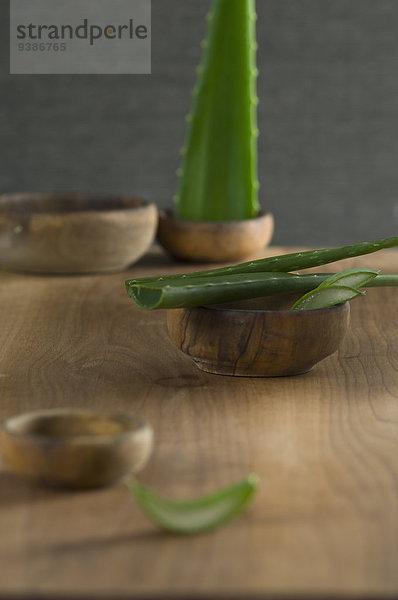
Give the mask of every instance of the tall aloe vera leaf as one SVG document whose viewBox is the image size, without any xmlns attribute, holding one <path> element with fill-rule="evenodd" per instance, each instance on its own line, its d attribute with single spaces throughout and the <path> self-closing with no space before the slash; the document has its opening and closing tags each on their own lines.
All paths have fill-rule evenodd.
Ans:
<svg viewBox="0 0 398 600">
<path fill-rule="evenodd" d="M 246 262 L 231 266 L 191 273 L 126 280 L 127 291 L 132 284 L 152 281 L 157 282 L 179 280 L 202 277 L 206 279 L 214 276 L 240 274 L 238 273 L 248 274 L 266 272 L 286 272 L 315 267 L 344 259 L 372 253 L 382 249 L 398 246 L 398 237 L 393 237 L 374 241 L 364 242 L 346 246 L 328 249 L 304 251 L 265 258 L 253 261 Z"/>
<path fill-rule="evenodd" d="M 208 33 L 203 43 L 203 58 L 198 70 L 198 80 L 194 92 L 193 110 L 187 118 L 189 125 L 186 144 L 182 151 L 182 165 L 178 172 L 180 176 L 179 191 L 175 199 L 177 217 L 187 220 L 202 221 L 238 220 L 257 216 L 258 211 L 257 150 L 257 119 L 256 70 L 255 0 L 214 0 L 209 17 Z"/>
<path fill-rule="evenodd" d="M 138 307 L 147 310 L 170 308 L 193 307 L 259 297 L 282 293 L 303 293 L 312 290 L 328 278 L 331 274 L 316 274 L 296 275 L 288 273 L 259 273 L 255 274 L 237 274 L 226 276 L 213 277 L 208 280 L 197 278 L 157 281 L 151 281 L 131 283 L 127 288 L 128 293 Z M 379 275 L 367 283 L 367 287 L 384 286 L 398 286 L 398 274 L 393 275 Z"/>
</svg>

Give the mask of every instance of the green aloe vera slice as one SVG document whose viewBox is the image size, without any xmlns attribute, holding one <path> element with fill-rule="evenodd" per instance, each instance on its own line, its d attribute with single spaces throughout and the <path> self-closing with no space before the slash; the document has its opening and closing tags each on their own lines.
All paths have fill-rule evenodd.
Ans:
<svg viewBox="0 0 398 600">
<path fill-rule="evenodd" d="M 130 490 L 142 511 L 156 524 L 161 528 L 167 531 L 180 534 L 193 534 L 219 527 L 236 517 L 250 502 L 258 488 L 259 481 L 257 476 L 252 474 L 232 485 L 209 495 L 196 499 L 185 501 L 177 501 L 166 498 L 156 493 L 146 486 L 134 479 L 127 484 Z"/>
<path fill-rule="evenodd" d="M 339 285 L 337 286 L 331 286 L 324 288 L 317 287 L 319 288 L 309 292 L 302 297 L 292 306 L 292 310 L 310 310 L 330 307 L 353 299 L 365 293 L 356 289 Z"/>
<path fill-rule="evenodd" d="M 299 310 L 323 308 L 354 299 L 356 297 L 365 293 L 360 291 L 356 288 L 370 284 L 379 274 L 375 271 L 370 269 L 360 268 L 343 271 L 332 275 L 326 278 L 318 287 L 304 295 L 293 305 L 292 310 L 301 309 Z"/>
<path fill-rule="evenodd" d="M 377 271 L 371 269 L 361 268 L 347 270 L 334 274 L 321 283 L 318 287 L 321 288 L 329 287 L 331 285 L 349 287 L 356 289 L 367 285 L 378 275 Z"/>
</svg>

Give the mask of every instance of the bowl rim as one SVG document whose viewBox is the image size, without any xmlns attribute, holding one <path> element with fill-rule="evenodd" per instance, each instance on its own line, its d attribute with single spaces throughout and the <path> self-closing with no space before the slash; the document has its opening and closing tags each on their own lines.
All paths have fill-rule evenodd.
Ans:
<svg viewBox="0 0 398 600">
<path fill-rule="evenodd" d="M 205 305 L 198 307 L 187 308 L 182 310 L 194 310 L 198 308 L 201 309 L 218 311 L 229 314 L 233 313 L 237 313 L 238 315 L 242 315 L 242 313 L 258 315 L 277 314 L 291 315 L 292 318 L 296 318 L 302 315 L 305 319 L 304 315 L 315 314 L 322 315 L 320 314 L 330 312 L 331 310 L 344 312 L 350 309 L 350 304 L 348 300 L 344 302 L 327 307 L 315 309 L 296 310 L 286 309 L 278 310 L 280 309 L 264 309 L 244 308 L 232 307 L 217 305 Z"/>
<path fill-rule="evenodd" d="M 153 434 L 152 428 L 147 421 L 130 413 L 113 411 L 69 408 L 57 408 L 53 409 L 41 409 L 33 411 L 25 412 L 9 417 L 1 424 L 1 432 L 17 441 L 27 440 L 33 443 L 44 444 L 52 442 L 57 444 L 90 445 L 100 445 L 114 443 L 116 440 L 121 442 L 128 439 L 144 433 L 149 434 L 152 438 Z M 41 433 L 19 431 L 15 427 L 42 419 L 61 419 L 64 417 L 86 417 L 101 418 L 105 418 L 109 421 L 113 421 L 127 425 L 126 428 L 118 432 L 104 434 L 86 433 L 74 435 L 73 434 L 57 435 L 48 435 Z"/>
<path fill-rule="evenodd" d="M 233 227 L 234 225 L 238 226 L 242 226 L 242 224 L 258 223 L 264 220 L 273 219 L 273 213 L 260 209 L 255 217 L 251 217 L 242 219 L 230 220 L 208 221 L 192 221 L 184 219 L 181 219 L 175 216 L 175 210 L 171 207 L 167 208 L 159 209 L 159 222 L 170 223 L 184 227 L 191 227 L 198 226 L 212 228 L 220 227 L 221 225 L 225 225 Z"/>
<path fill-rule="evenodd" d="M 127 194 L 109 194 L 90 192 L 39 192 L 13 192 L 0 194 L 0 212 L 9 216 L 60 216 L 67 217 L 71 215 L 87 215 L 93 216 L 93 214 L 134 213 L 156 209 L 156 204 L 141 197 Z M 42 210 L 37 207 L 38 202 L 43 201 L 65 202 L 69 198 L 74 204 L 68 209 L 61 210 L 56 208 L 52 209 L 47 208 Z M 80 201 L 87 205 L 80 208 L 75 205 Z M 120 204 L 124 202 L 132 202 L 132 206 L 123 206 Z M 89 208 L 90 200 L 96 203 L 95 208 Z M 18 203 L 18 200 L 26 204 L 22 209 Z M 119 206 L 111 206 L 115 202 L 119 202 Z M 31 202 L 33 206 L 28 206 Z"/>
</svg>

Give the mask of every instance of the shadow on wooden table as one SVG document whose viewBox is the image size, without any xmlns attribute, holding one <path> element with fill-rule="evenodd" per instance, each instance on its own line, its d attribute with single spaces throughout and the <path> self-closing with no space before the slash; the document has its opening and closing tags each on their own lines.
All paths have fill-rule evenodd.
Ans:
<svg viewBox="0 0 398 600">
<path fill-rule="evenodd" d="M 121 548 L 124 546 L 131 548 L 131 544 L 136 542 L 145 543 L 147 547 L 152 545 L 157 548 L 161 540 L 172 539 L 176 537 L 169 533 L 153 529 L 152 531 L 149 524 L 148 528 L 142 529 L 142 531 L 132 532 L 124 534 L 100 537 L 100 536 L 72 541 L 52 544 L 48 547 L 48 551 L 55 555 L 60 554 L 64 555 L 70 553 L 74 555 L 78 552 L 91 552 L 96 551 L 101 552 L 105 551 L 109 552 L 114 548 Z"/>
<path fill-rule="evenodd" d="M 32 483 L 18 477 L 12 473 L 5 470 L 0 470 L 0 509 L 7 506 L 23 503 L 28 499 L 36 498 L 41 499 L 48 495 L 48 491 L 38 487 Z"/>
<path fill-rule="evenodd" d="M 41 485 L 18 476 L 9 471 L 3 470 L 0 466 L 0 509 L 9 506 L 14 506 L 18 504 L 25 504 L 28 502 L 47 501 L 51 501 L 55 498 L 67 494 L 73 495 L 80 494 L 92 494 L 99 490 L 72 490 Z"/>
</svg>

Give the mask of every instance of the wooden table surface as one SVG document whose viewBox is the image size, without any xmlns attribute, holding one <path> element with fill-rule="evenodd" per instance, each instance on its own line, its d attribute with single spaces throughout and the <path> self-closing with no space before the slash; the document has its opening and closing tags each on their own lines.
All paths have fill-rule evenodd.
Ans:
<svg viewBox="0 0 398 600">
<path fill-rule="evenodd" d="M 216 598 L 384 598 L 398 596 L 398 289 L 372 289 L 365 298 L 353 301 L 351 331 L 338 352 L 309 373 L 298 377 L 261 379 L 225 377 L 203 373 L 171 344 L 167 335 L 164 311 L 142 312 L 125 296 L 124 278 L 181 270 L 156 250 L 127 273 L 100 276 L 46 277 L 0 272 L 0 419 L 37 408 L 73 406 L 129 411 L 145 416 L 155 429 L 156 445 L 152 458 L 140 477 L 142 481 L 175 498 L 197 496 L 255 471 L 261 477 L 261 489 L 247 513 L 220 530 L 194 537 L 178 537 L 160 533 L 142 516 L 123 485 L 97 491 L 75 493 L 43 489 L 0 471 L 0 598 Z M 343 264 L 383 268 L 383 272 L 398 272 L 398 252 L 387 251 Z"/>
</svg>

